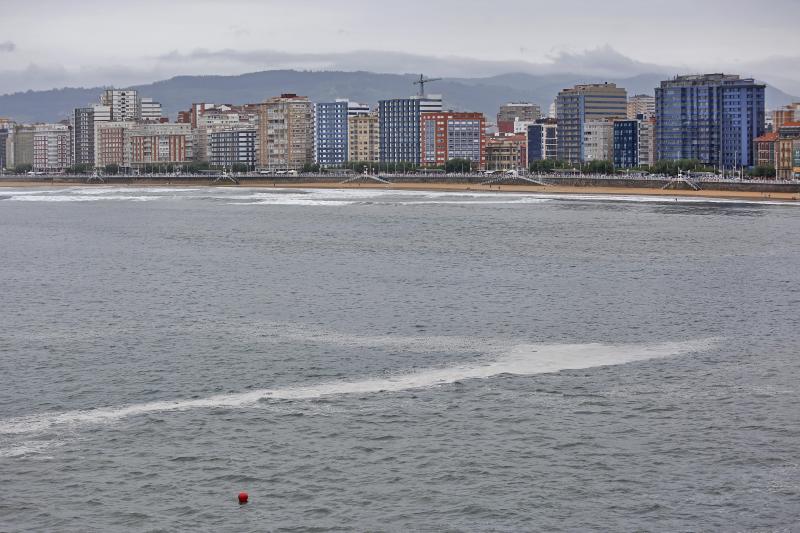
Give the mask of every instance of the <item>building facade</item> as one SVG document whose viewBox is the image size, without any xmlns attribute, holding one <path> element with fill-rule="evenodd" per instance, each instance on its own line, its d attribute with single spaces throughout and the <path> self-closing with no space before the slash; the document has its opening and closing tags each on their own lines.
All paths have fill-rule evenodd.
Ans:
<svg viewBox="0 0 800 533">
<path fill-rule="evenodd" d="M 131 165 L 131 154 L 127 131 L 137 125 L 133 122 L 119 122 L 104 121 L 95 123 L 95 166 L 98 168 L 103 168 L 109 165 L 115 165 L 124 168 L 129 168 Z"/>
<path fill-rule="evenodd" d="M 101 95 L 100 104 L 110 108 L 110 120 L 115 122 L 132 121 L 136 121 L 141 119 L 141 110 L 138 92 L 135 90 L 108 89 Z"/>
<path fill-rule="evenodd" d="M 200 108 L 199 113 L 195 119 L 196 125 L 193 129 L 196 135 L 193 152 L 193 158 L 197 161 L 210 163 L 210 138 L 215 133 L 223 133 L 233 131 L 246 131 L 253 130 L 258 131 L 259 115 L 258 106 L 235 106 L 223 104 Z M 245 143 L 248 135 L 238 136 Z M 231 136 L 222 135 L 220 139 L 226 138 L 230 140 Z M 181 122 L 191 124 L 191 122 Z"/>
<path fill-rule="evenodd" d="M 755 164 L 758 166 L 770 166 L 774 168 L 776 167 L 776 148 L 779 138 L 779 132 L 768 132 L 761 136 L 754 139 L 754 151 L 756 158 Z"/>
<path fill-rule="evenodd" d="M 93 107 L 74 108 L 71 122 L 72 126 L 72 140 L 73 162 L 76 165 L 94 165 L 95 140 L 94 125 L 95 119 Z"/>
<path fill-rule="evenodd" d="M 775 110 L 772 113 L 772 125 L 773 131 L 777 132 L 786 122 L 800 122 L 800 103 L 793 103 Z"/>
<path fill-rule="evenodd" d="M 229 168 L 244 165 L 250 170 L 256 169 L 257 161 L 257 138 L 258 134 L 256 125 L 239 124 L 232 126 L 212 129 L 208 134 L 207 141 L 207 151 L 208 161 L 212 167 Z"/>
<path fill-rule="evenodd" d="M 656 130 L 656 120 L 655 116 L 644 118 L 638 120 L 638 136 L 639 140 L 638 157 L 638 162 L 639 166 L 652 166 L 657 162 L 656 155 L 656 144 L 655 140 Z"/>
<path fill-rule="evenodd" d="M 443 167 L 450 159 L 465 159 L 471 161 L 473 169 L 485 169 L 486 157 L 485 151 L 486 141 L 485 130 L 487 125 L 483 113 L 451 112 L 421 113 L 421 141 L 420 150 L 421 164 L 425 166 L 436 166 Z"/>
<path fill-rule="evenodd" d="M 646 119 L 655 116 L 655 97 L 653 96 L 640 94 L 629 97 L 627 104 L 627 120 L 635 120 L 640 117 Z"/>
<path fill-rule="evenodd" d="M 140 100 L 140 120 L 146 122 L 162 122 L 162 107 L 160 103 L 155 101 L 151 98 L 142 97 Z"/>
<path fill-rule="evenodd" d="M 333 102 L 315 104 L 315 160 L 321 167 L 341 167 L 347 162 L 349 146 L 348 140 L 349 118 L 353 116 L 365 115 L 369 114 L 369 106 L 344 99 L 338 99 Z"/>
<path fill-rule="evenodd" d="M 529 164 L 534 161 L 549 160 L 556 160 L 558 156 L 558 148 L 557 144 L 558 134 L 558 125 L 556 120 L 551 118 L 537 120 L 535 124 L 527 126 L 527 135 L 528 141 L 527 146 L 528 154 L 527 158 Z"/>
<path fill-rule="evenodd" d="M 306 165 L 314 162 L 314 130 L 313 105 L 307 97 L 290 94 L 284 94 L 278 97 L 274 97 L 259 105 L 259 167 L 271 170 L 300 170 Z"/>
<path fill-rule="evenodd" d="M 711 166 L 732 168 L 752 166 L 755 162 L 752 140 L 764 134 L 765 128 L 765 85 L 759 84 L 752 79 L 743 79 L 735 75 L 709 74 L 682 76 L 661 82 L 660 87 L 656 88 L 656 126 L 657 158 L 665 160 L 694 159 Z"/>
<path fill-rule="evenodd" d="M 615 168 L 632 168 L 638 166 L 639 156 L 639 120 L 615 120 L 613 123 L 613 161 Z"/>
<path fill-rule="evenodd" d="M 541 118 L 541 107 L 537 104 L 526 102 L 511 102 L 501 106 L 496 117 L 498 133 L 515 133 L 514 122 L 528 122 L 532 123 Z"/>
<path fill-rule="evenodd" d="M 387 163 L 410 163 L 418 166 L 421 161 L 421 114 L 429 112 L 442 112 L 442 99 L 440 95 L 428 95 L 423 97 L 414 97 L 403 99 L 380 100 L 379 108 L 380 161 Z"/>
<path fill-rule="evenodd" d="M 33 170 L 41 172 L 57 172 L 62 171 L 72 165 L 71 135 L 70 126 L 63 124 L 39 124 L 34 127 L 33 148 Z"/>
<path fill-rule="evenodd" d="M 784 122 L 778 133 L 778 137 L 775 148 L 776 170 L 777 179 L 788 180 L 800 178 L 800 122 Z"/>
<path fill-rule="evenodd" d="M 614 155 L 614 121 L 610 120 L 601 119 L 599 120 L 589 120 L 584 123 L 583 130 L 584 134 L 583 139 L 583 161 L 587 162 L 598 161 L 613 161 Z"/>
<path fill-rule="evenodd" d="M 380 127 L 379 118 L 377 113 L 371 113 L 367 115 L 359 115 L 348 117 L 348 155 L 347 160 L 351 162 L 363 162 L 376 163 L 380 161 Z"/>
<path fill-rule="evenodd" d="M 516 170 L 525 169 L 527 166 L 527 136 L 522 134 L 500 134 L 493 136 L 488 136 L 486 144 L 486 169 L 494 171 Z"/>
<path fill-rule="evenodd" d="M 193 135 L 190 126 L 185 124 L 151 123 L 140 123 L 126 129 L 125 142 L 129 146 L 131 167 L 138 167 L 155 164 L 184 164 L 192 159 Z"/>
<path fill-rule="evenodd" d="M 7 148 L 7 154 L 10 155 L 8 163 L 12 168 L 22 165 L 28 165 L 33 166 L 34 150 L 34 136 L 35 130 L 34 126 L 18 124 L 14 126 L 11 138 L 12 145 L 10 149 Z"/>
<path fill-rule="evenodd" d="M 13 157 L 11 154 L 11 149 L 13 145 L 13 133 L 14 123 L 7 119 L 0 118 L 0 171 L 13 169 Z"/>
<path fill-rule="evenodd" d="M 627 93 L 624 88 L 620 88 L 611 82 L 601 84 L 577 85 L 572 88 L 561 90 L 556 99 L 556 114 L 559 126 L 558 141 L 558 159 L 572 163 L 590 160 L 584 148 L 585 130 L 587 122 L 610 121 L 627 117 Z M 596 158 L 597 154 L 593 152 L 592 157 Z"/>
</svg>

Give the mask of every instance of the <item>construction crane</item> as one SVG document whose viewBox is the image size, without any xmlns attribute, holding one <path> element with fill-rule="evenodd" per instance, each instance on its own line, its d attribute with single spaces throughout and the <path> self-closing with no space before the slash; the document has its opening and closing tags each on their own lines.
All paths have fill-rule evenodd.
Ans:
<svg viewBox="0 0 800 533">
<path fill-rule="evenodd" d="M 414 85 L 420 85 L 419 94 L 420 98 L 425 96 L 425 92 L 424 88 L 426 83 L 437 81 L 441 81 L 443 78 L 425 78 L 423 74 L 420 74 L 419 79 L 413 82 Z"/>
</svg>

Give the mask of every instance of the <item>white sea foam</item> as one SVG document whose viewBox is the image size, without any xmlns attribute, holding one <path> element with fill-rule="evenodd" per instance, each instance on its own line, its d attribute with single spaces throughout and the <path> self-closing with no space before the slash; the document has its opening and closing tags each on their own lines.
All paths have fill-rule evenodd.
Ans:
<svg viewBox="0 0 800 533">
<path fill-rule="evenodd" d="M 138 202 L 159 200 L 165 198 L 164 196 L 138 196 L 116 195 L 76 195 L 18 195 L 12 196 L 6 200 L 8 201 L 39 202 L 85 202 L 108 201 L 134 201 Z"/>
<path fill-rule="evenodd" d="M 386 377 L 347 381 L 334 381 L 316 384 L 210 396 L 205 398 L 185 400 L 158 401 L 118 407 L 108 407 L 59 413 L 44 413 L 8 419 L 0 422 L 0 434 L 25 434 L 60 428 L 77 428 L 84 425 L 111 423 L 133 416 L 178 411 L 221 408 L 245 408 L 265 399 L 291 400 L 298 401 L 329 396 L 403 391 L 450 384 L 458 381 L 489 378 L 503 374 L 530 375 L 619 364 L 704 351 L 716 344 L 716 338 L 646 345 L 626 344 L 621 345 L 587 344 L 556 345 L 550 344 L 521 344 L 511 347 L 493 358 L 446 367 L 429 369 Z M 449 342 L 447 337 L 420 338 L 417 343 L 401 337 L 400 345 L 461 346 L 465 340 L 461 338 Z M 354 342 L 359 345 L 390 343 L 390 337 L 365 337 L 347 341 L 343 334 L 340 338 L 325 339 L 332 342 Z"/>
</svg>

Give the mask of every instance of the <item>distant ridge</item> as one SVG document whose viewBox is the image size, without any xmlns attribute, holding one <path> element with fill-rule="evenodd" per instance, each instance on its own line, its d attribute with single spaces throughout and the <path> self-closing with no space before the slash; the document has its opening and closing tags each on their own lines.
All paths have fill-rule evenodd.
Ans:
<svg viewBox="0 0 800 533">
<path fill-rule="evenodd" d="M 314 101 L 326 101 L 343 97 L 374 105 L 381 99 L 406 97 L 416 93 L 412 81 L 417 74 L 381 74 L 368 72 L 270 70 L 231 76 L 180 76 L 148 84 L 133 86 L 144 96 L 152 97 L 161 103 L 166 114 L 173 120 L 179 110 L 187 109 L 192 102 L 239 103 L 256 103 L 281 93 L 292 92 L 308 96 Z M 429 92 L 444 95 L 446 107 L 461 110 L 479 111 L 492 118 L 502 103 L 510 101 L 532 101 L 539 104 L 545 113 L 559 90 L 577 83 L 612 82 L 626 88 L 629 94 L 651 94 L 660 81 L 667 78 L 663 73 L 648 73 L 626 78 L 603 78 L 573 74 L 556 74 L 538 75 L 523 73 L 511 73 L 483 78 L 448 78 L 430 85 Z M 67 118 L 74 108 L 98 101 L 102 87 L 91 87 L 19 92 L 0 96 L 0 115 L 25 122 L 48 122 Z M 800 99 L 769 85 L 766 92 L 768 108 L 774 108 Z"/>
</svg>

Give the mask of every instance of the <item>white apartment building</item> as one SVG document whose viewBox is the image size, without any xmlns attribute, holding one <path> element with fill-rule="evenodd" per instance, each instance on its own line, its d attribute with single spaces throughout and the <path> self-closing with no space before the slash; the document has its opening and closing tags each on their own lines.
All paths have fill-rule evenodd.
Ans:
<svg viewBox="0 0 800 533">
<path fill-rule="evenodd" d="M 583 132 L 584 159 L 586 162 L 595 161 L 613 161 L 614 154 L 613 149 L 613 120 L 591 120 L 584 123 Z"/>
<path fill-rule="evenodd" d="M 63 124 L 39 124 L 34 127 L 33 144 L 33 170 L 38 171 L 61 171 L 71 166 L 72 156 L 70 127 Z"/>
<path fill-rule="evenodd" d="M 100 104 L 110 107 L 111 116 L 110 120 L 115 122 L 132 121 L 140 120 L 141 116 L 141 107 L 139 97 L 136 90 L 129 90 L 107 89 L 101 96 Z"/>
<path fill-rule="evenodd" d="M 152 98 L 142 97 L 140 100 L 140 112 L 141 120 L 145 122 L 160 122 L 162 118 L 162 107 L 159 102 L 155 102 Z"/>
</svg>

